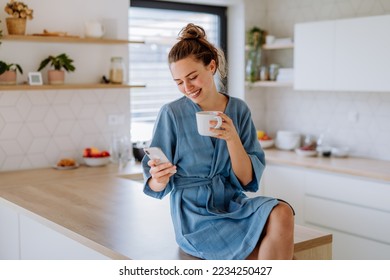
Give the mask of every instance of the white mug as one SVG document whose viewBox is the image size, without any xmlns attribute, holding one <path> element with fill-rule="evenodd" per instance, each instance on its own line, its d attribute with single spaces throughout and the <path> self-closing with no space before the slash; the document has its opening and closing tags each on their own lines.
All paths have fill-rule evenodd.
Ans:
<svg viewBox="0 0 390 280">
<path fill-rule="evenodd" d="M 213 132 L 209 131 L 209 128 L 220 128 L 222 124 L 222 119 L 219 115 L 218 117 L 218 112 L 214 111 L 201 111 L 196 113 L 196 116 L 198 133 L 203 136 L 212 136 L 216 135 Z M 217 121 L 217 125 L 216 126 L 212 126 L 210 125 L 210 121 Z"/>
<path fill-rule="evenodd" d="M 95 38 L 101 38 L 104 34 L 104 27 L 100 22 L 96 21 L 89 21 L 85 23 L 85 35 L 86 37 Z"/>
</svg>

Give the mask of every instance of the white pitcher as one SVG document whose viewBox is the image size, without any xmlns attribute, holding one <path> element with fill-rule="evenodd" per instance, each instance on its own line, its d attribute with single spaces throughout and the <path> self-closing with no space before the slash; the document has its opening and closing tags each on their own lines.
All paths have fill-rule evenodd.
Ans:
<svg viewBox="0 0 390 280">
<path fill-rule="evenodd" d="M 100 22 L 96 21 L 87 21 L 89 22 L 85 22 L 85 37 L 94 38 L 101 38 L 104 34 L 104 27 Z"/>
</svg>

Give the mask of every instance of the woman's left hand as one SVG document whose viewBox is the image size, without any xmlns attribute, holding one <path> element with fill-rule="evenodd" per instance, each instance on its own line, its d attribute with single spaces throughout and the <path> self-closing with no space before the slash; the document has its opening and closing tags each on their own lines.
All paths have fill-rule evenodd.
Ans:
<svg viewBox="0 0 390 280">
<path fill-rule="evenodd" d="M 214 137 L 228 141 L 233 140 L 239 138 L 237 131 L 232 120 L 225 114 L 221 112 L 218 112 L 218 117 L 219 115 L 222 119 L 222 123 L 221 127 L 217 128 L 210 128 L 210 131 L 216 134 Z M 217 121 L 210 121 L 210 125 L 214 126 L 217 125 Z"/>
</svg>

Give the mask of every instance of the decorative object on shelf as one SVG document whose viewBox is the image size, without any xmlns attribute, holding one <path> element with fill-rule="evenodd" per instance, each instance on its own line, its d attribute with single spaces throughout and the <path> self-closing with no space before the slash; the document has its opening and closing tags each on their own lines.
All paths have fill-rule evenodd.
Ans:
<svg viewBox="0 0 390 280">
<path fill-rule="evenodd" d="M 110 83 L 115 84 L 123 84 L 124 82 L 125 72 L 125 68 L 122 57 L 112 57 L 111 59 L 111 63 L 109 77 Z"/>
<path fill-rule="evenodd" d="M 6 18 L 7 29 L 9 35 L 25 35 L 26 27 L 26 23 L 27 19 L 33 19 L 33 10 L 28 7 L 29 6 L 23 3 L 24 2 L 11 0 L 5 5 L 4 11 L 12 17 Z"/>
<path fill-rule="evenodd" d="M 249 51 L 247 59 L 246 68 L 246 80 L 250 82 L 254 82 L 260 79 L 259 71 L 261 64 L 261 48 L 264 43 L 264 36 L 266 32 L 255 26 L 247 32 L 247 39 L 249 47 Z"/>
<path fill-rule="evenodd" d="M 39 71 L 38 72 L 44 68 L 50 63 L 54 70 L 48 70 L 48 81 L 50 85 L 64 84 L 65 76 L 65 71 L 69 72 L 73 72 L 76 68 L 73 64 L 73 60 L 70 58 L 64 53 L 61 54 L 57 56 L 53 56 L 51 55 L 41 61 L 41 63 L 37 71 Z"/>
<path fill-rule="evenodd" d="M 274 81 L 278 80 L 277 79 L 279 69 L 279 65 L 277 64 L 271 64 L 269 67 L 269 80 Z"/>
<path fill-rule="evenodd" d="M 100 22 L 96 21 L 89 21 L 85 22 L 85 37 L 88 38 L 102 38 L 105 32 L 105 28 L 104 27 Z"/>
<path fill-rule="evenodd" d="M 36 36 L 53 37 L 64 37 L 75 38 L 79 38 L 79 36 L 75 35 L 68 35 L 68 33 L 67 32 L 59 31 L 48 31 L 47 29 L 43 29 L 43 32 L 41 33 L 35 33 L 31 35 Z"/>
<path fill-rule="evenodd" d="M 17 71 L 19 71 L 22 75 L 23 73 L 22 67 L 18 64 L 13 63 L 9 64 L 3 61 L 0 61 L 0 85 L 16 85 L 17 75 Z"/>
<path fill-rule="evenodd" d="M 28 75 L 28 81 L 29 85 L 43 85 L 43 82 L 41 72 L 29 72 Z"/>
</svg>

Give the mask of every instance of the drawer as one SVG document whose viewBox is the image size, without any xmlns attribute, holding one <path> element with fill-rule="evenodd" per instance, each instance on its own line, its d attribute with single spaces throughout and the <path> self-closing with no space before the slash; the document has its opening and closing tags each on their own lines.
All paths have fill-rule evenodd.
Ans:
<svg viewBox="0 0 390 280">
<path fill-rule="evenodd" d="M 321 197 L 344 202 L 363 206 L 368 208 L 372 208 L 384 211 L 390 212 L 390 184 L 383 182 L 370 180 L 366 180 L 362 178 L 331 173 L 331 174 L 325 172 L 309 171 L 305 177 L 305 193 L 312 196 Z"/>
<path fill-rule="evenodd" d="M 304 207 L 309 210 L 304 212 L 304 216 L 305 222 L 324 227 L 337 230 L 346 233 L 360 237 L 370 239 L 374 241 L 390 244 L 390 212 L 383 211 L 371 208 L 368 208 L 352 204 L 343 203 L 338 201 L 321 198 L 308 195 L 305 195 L 304 202 Z"/>
</svg>

